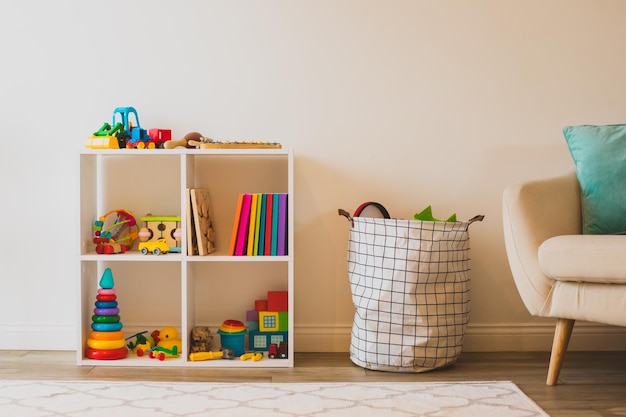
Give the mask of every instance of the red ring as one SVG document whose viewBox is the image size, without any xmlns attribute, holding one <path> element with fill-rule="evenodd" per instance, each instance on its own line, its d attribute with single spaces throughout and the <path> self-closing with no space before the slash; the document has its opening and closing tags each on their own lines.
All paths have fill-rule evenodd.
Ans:
<svg viewBox="0 0 626 417">
<path fill-rule="evenodd" d="M 99 360 L 114 360 L 126 358 L 128 354 L 128 349 L 125 347 L 109 350 L 102 350 L 87 348 L 85 352 L 87 358 Z"/>
</svg>

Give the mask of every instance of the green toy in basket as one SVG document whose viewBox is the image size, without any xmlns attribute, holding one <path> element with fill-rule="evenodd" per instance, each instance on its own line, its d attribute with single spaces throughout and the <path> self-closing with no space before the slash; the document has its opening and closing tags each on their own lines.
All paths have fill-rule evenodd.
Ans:
<svg viewBox="0 0 626 417">
<path fill-rule="evenodd" d="M 433 221 L 438 222 L 443 221 L 433 217 L 432 212 L 432 208 L 430 205 L 427 207 L 421 212 L 414 215 L 414 220 L 423 221 Z M 456 213 L 454 213 L 444 222 L 456 222 L 457 220 Z"/>
</svg>

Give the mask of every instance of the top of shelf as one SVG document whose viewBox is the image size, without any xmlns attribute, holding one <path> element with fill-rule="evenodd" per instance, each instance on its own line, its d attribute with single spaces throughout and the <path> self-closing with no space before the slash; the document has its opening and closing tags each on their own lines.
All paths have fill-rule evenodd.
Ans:
<svg viewBox="0 0 626 417">
<path fill-rule="evenodd" d="M 289 154 L 292 150 L 284 148 L 271 148 L 267 149 L 251 148 L 223 149 L 190 149 L 186 148 L 164 149 L 100 149 L 82 148 L 79 154 L 102 155 L 131 155 L 135 156 L 164 155 L 284 155 Z"/>
</svg>

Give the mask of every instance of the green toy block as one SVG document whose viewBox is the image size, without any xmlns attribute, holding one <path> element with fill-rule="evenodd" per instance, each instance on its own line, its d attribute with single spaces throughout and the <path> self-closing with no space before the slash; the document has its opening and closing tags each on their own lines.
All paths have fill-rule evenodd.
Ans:
<svg viewBox="0 0 626 417">
<path fill-rule="evenodd" d="M 288 312 L 279 312 L 278 315 L 278 330 L 281 332 L 287 332 L 288 330 L 288 322 L 289 324 L 288 317 Z"/>
</svg>

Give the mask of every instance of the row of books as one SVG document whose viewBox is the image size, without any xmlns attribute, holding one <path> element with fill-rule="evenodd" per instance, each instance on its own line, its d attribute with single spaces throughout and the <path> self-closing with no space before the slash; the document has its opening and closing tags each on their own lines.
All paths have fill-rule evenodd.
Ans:
<svg viewBox="0 0 626 417">
<path fill-rule="evenodd" d="M 261 193 L 253 194 L 239 194 L 229 250 L 229 255 L 240 256 L 283 256 L 288 254 L 287 229 L 287 222 L 288 216 L 287 209 L 288 193 L 271 193 L 265 194 Z"/>
</svg>

